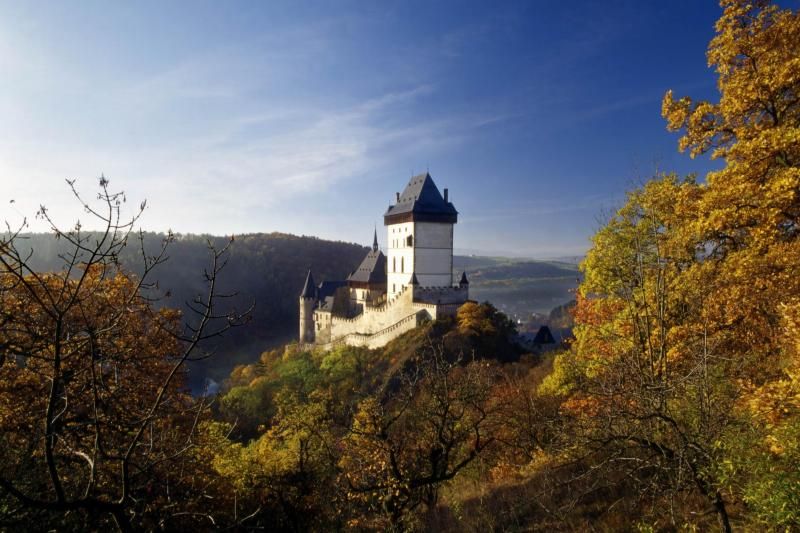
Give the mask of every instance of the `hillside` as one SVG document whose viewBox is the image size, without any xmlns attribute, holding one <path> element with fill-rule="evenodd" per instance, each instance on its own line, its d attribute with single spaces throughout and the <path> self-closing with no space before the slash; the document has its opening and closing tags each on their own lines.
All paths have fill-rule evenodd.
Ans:
<svg viewBox="0 0 800 533">
<path fill-rule="evenodd" d="M 190 384 L 194 390 L 200 390 L 207 377 L 217 381 L 226 377 L 235 365 L 254 361 L 263 350 L 282 344 L 297 337 L 298 295 L 308 267 L 321 279 L 343 279 L 361 260 L 366 249 L 356 244 L 323 240 L 313 237 L 270 233 L 236 236 L 230 250 L 230 259 L 220 279 L 221 292 L 236 294 L 226 302 L 230 308 L 242 311 L 253 305 L 250 322 L 207 347 L 214 352 L 214 357 L 193 362 L 190 372 Z M 207 240 L 222 248 L 227 241 L 225 237 L 179 235 L 169 247 L 169 259 L 153 272 L 161 294 L 160 305 L 186 309 L 186 302 L 204 292 L 203 271 L 208 265 Z M 64 251 L 64 243 L 48 235 L 26 235 L 23 246 L 36 250 L 31 261 L 40 272 L 60 268 L 58 254 Z M 121 263 L 135 272 L 141 272 L 141 258 L 137 243 L 131 243 L 122 254 Z M 144 241 L 148 254 L 156 253 L 161 244 L 164 234 L 146 233 Z"/>
<path fill-rule="evenodd" d="M 366 248 L 352 243 L 327 241 L 313 237 L 270 233 L 237 236 L 231 246 L 230 261 L 221 279 L 222 291 L 236 293 L 228 302 L 231 308 L 242 310 L 254 305 L 249 323 L 211 345 L 215 357 L 192 363 L 190 381 L 193 390 L 200 390 L 207 377 L 218 382 L 227 376 L 235 365 L 255 361 L 263 350 L 278 346 L 297 338 L 298 295 L 308 268 L 312 268 L 317 281 L 343 279 L 362 261 Z M 572 298 L 570 291 L 576 286 L 577 269 L 571 264 L 473 256 L 454 256 L 454 272 L 466 270 L 470 279 L 471 299 L 489 301 L 515 320 L 534 312 L 545 313 Z M 169 248 L 169 259 L 154 272 L 162 296 L 161 305 L 186 309 L 185 303 L 204 291 L 203 270 L 207 265 L 207 240 L 220 247 L 228 241 L 223 236 L 178 235 Z M 61 267 L 58 255 L 66 249 L 65 244 L 46 234 L 25 235 L 22 246 L 35 250 L 31 264 L 41 272 Z M 129 246 L 120 258 L 124 266 L 136 272 L 141 271 L 141 258 L 137 243 Z M 164 238 L 164 234 L 148 233 L 144 235 L 145 250 L 154 254 Z"/>
</svg>

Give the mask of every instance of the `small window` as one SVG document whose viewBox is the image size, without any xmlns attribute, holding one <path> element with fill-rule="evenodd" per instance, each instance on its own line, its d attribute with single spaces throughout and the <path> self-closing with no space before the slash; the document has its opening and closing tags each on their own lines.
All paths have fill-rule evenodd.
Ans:
<svg viewBox="0 0 800 533">
<path fill-rule="evenodd" d="M 404 257 L 401 257 L 401 273 L 404 273 Z"/>
<path fill-rule="evenodd" d="M 394 283 L 393 282 L 392 288 L 392 292 L 396 292 L 396 288 Z"/>
<path fill-rule="evenodd" d="M 393 257 L 393 267 L 392 271 L 395 272 L 396 272 L 396 257 Z"/>
<path fill-rule="evenodd" d="M 410 247 L 413 246 L 413 236 L 411 235 L 409 235 L 406 240 L 406 244 Z"/>
</svg>

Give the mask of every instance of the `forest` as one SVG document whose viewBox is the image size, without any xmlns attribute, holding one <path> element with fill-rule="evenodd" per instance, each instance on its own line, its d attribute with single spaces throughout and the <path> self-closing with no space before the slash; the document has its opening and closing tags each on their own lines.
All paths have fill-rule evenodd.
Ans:
<svg viewBox="0 0 800 533">
<path fill-rule="evenodd" d="M 800 33 L 800 13 L 765 1 L 722 0 L 723 11 L 706 56 L 717 77 L 718 101 L 700 101 L 666 92 L 661 113 L 681 152 L 721 161 L 720 169 L 701 177 L 660 172 L 631 192 L 592 239 L 570 313 L 574 336 L 554 351 L 526 351 L 515 343 L 516 324 L 490 303 L 467 302 L 454 318 L 425 323 L 377 350 L 341 346 L 326 352 L 292 344 L 265 350 L 257 361 L 236 365 L 215 394 L 191 394 L 186 367 L 212 362 L 220 339 L 234 344 L 253 314 L 277 312 L 236 296 L 234 255 L 239 237 L 207 239 L 205 268 L 181 296 L 188 301 L 182 311 L 165 304 L 171 289 L 158 283 L 157 272 L 182 241 L 176 234 L 146 235 L 135 231 L 144 206 L 130 218 L 121 217 L 124 196 L 101 178 L 97 203 L 74 191 L 80 207 L 104 224 L 105 232 L 52 226 L 59 248 L 59 265 L 33 264 L 24 227 L 9 228 L 0 241 L 0 528 L 7 530 L 534 531 L 800 531 Z M 311 239 L 279 236 L 261 251 L 287 298 L 295 298 L 293 282 L 308 267 L 274 252 L 285 241 L 311 247 Z M 346 275 L 344 259 L 325 274 Z M 357 261 L 364 249 L 347 244 L 346 248 Z M 44 207 L 36 216 L 51 220 Z M 320 260 L 333 252 L 322 246 Z"/>
</svg>

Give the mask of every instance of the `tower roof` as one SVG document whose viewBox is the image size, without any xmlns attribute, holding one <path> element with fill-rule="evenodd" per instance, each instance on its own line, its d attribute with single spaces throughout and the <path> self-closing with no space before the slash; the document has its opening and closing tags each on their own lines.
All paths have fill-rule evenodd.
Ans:
<svg viewBox="0 0 800 533">
<path fill-rule="evenodd" d="M 458 213 L 453 204 L 445 199 L 440 192 L 429 173 L 413 176 L 394 205 L 389 206 L 384 216 L 384 224 L 389 224 L 414 220 L 420 221 L 443 222 L 456 223 Z"/>
<path fill-rule="evenodd" d="M 468 278 L 467 280 L 466 272 L 464 271 L 462 271 L 462 275 L 460 280 L 459 285 L 468 285 L 469 283 Z"/>
<path fill-rule="evenodd" d="M 553 344 L 556 342 L 548 326 L 542 325 L 538 331 L 533 341 L 534 344 Z"/>
<path fill-rule="evenodd" d="M 372 249 L 374 251 L 378 251 L 379 246 L 378 245 L 377 230 L 375 227 L 374 233 L 374 237 Z"/>
<path fill-rule="evenodd" d="M 312 274 L 309 268 L 305 284 L 300 296 L 302 298 L 316 298 L 317 290 Z"/>
<path fill-rule="evenodd" d="M 382 252 L 377 248 L 377 242 L 376 242 L 355 271 L 348 276 L 347 281 L 360 284 L 379 285 L 385 285 L 387 281 L 386 266 L 386 258 Z"/>
</svg>

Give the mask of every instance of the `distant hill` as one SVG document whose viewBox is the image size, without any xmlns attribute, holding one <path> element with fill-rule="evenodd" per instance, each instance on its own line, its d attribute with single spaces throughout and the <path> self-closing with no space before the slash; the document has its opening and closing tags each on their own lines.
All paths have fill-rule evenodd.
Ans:
<svg viewBox="0 0 800 533">
<path fill-rule="evenodd" d="M 230 261 L 220 281 L 223 292 L 238 292 L 237 296 L 229 300 L 228 305 L 239 310 L 247 308 L 251 302 L 255 304 L 250 323 L 216 342 L 214 357 L 193 363 L 190 372 L 190 383 L 197 391 L 208 377 L 218 382 L 227 376 L 235 365 L 254 362 L 263 351 L 297 339 L 298 296 L 308 268 L 312 268 L 317 281 L 344 279 L 362 260 L 368 248 L 352 243 L 328 241 L 312 237 L 275 233 L 237 236 L 231 248 Z M 491 302 L 512 318 L 523 318 L 534 312 L 546 313 L 573 298 L 570 292 L 575 286 L 577 274 L 575 264 L 474 256 L 454 256 L 454 272 L 458 275 L 465 269 L 469 275 L 471 299 Z M 223 237 L 192 235 L 178 235 L 169 249 L 169 260 L 154 272 L 161 291 L 170 295 L 162 300 L 164 305 L 186 309 L 185 303 L 204 291 L 203 272 L 208 260 L 206 245 L 208 239 L 220 248 L 228 240 Z M 66 249 L 65 244 L 48 234 L 29 234 L 19 247 L 35 250 L 31 262 L 40 272 L 61 267 L 57 255 Z M 120 258 L 126 267 L 136 272 L 140 270 L 141 259 L 136 246 L 130 246 Z M 145 249 L 154 254 L 164 238 L 164 234 L 146 233 Z"/>
<path fill-rule="evenodd" d="M 575 263 L 556 261 L 537 261 L 524 259 L 472 256 L 454 256 L 454 270 L 457 274 L 466 269 L 470 283 L 470 298 L 480 301 L 490 301 L 511 318 L 525 321 L 533 313 L 547 314 L 554 308 L 574 299 L 574 291 L 578 284 L 580 273 Z"/>
</svg>

